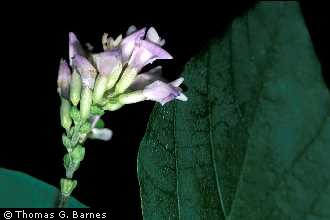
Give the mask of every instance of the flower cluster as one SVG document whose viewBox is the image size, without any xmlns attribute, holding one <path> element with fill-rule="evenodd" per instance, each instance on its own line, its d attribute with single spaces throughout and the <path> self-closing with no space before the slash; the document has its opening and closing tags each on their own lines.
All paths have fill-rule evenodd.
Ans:
<svg viewBox="0 0 330 220">
<path fill-rule="evenodd" d="M 172 82 L 167 82 L 161 76 L 161 67 L 157 66 L 144 73 L 140 73 L 143 68 L 157 59 L 172 59 L 172 56 L 161 47 L 165 44 L 165 40 L 160 38 L 156 30 L 152 27 L 148 29 L 144 28 L 138 30 L 132 25 L 128 30 L 124 39 L 121 34 L 115 39 L 104 34 L 102 38 L 103 51 L 99 53 L 94 53 L 90 45 L 88 50 L 84 50 L 78 39 L 74 33 L 69 33 L 69 65 L 63 58 L 60 62 L 58 77 L 58 92 L 61 98 L 61 124 L 66 130 L 66 134 L 63 135 L 63 143 L 68 152 L 64 157 L 64 165 L 66 169 L 66 179 L 61 180 L 62 195 L 68 197 L 76 184 L 72 179 L 73 173 L 78 169 L 80 162 L 84 159 L 85 149 L 82 145 L 87 138 L 91 138 L 105 140 L 109 140 L 113 134 L 109 129 L 103 128 L 97 128 L 97 124 L 105 111 L 114 111 L 125 105 L 148 100 L 156 101 L 163 105 L 175 99 L 186 101 L 187 98 L 179 87 L 183 81 L 182 77 Z"/>
<path fill-rule="evenodd" d="M 100 53 L 92 53 L 92 51 L 84 51 L 77 37 L 72 33 L 69 34 L 69 56 L 72 73 L 68 64 L 62 59 L 60 65 L 58 81 L 59 93 L 76 107 L 80 101 L 80 112 L 83 119 L 89 119 L 91 106 L 95 105 L 105 110 L 113 111 L 118 109 L 124 105 L 139 102 L 145 100 L 152 100 L 164 104 L 174 99 L 186 101 L 187 97 L 183 94 L 179 86 L 183 81 L 183 77 L 169 83 L 162 79 L 160 75 L 161 67 L 154 68 L 144 73 L 138 73 L 147 65 L 158 59 L 172 59 L 172 56 L 162 48 L 165 42 L 158 34 L 154 28 L 138 30 L 133 26 L 128 29 L 126 37 L 122 39 L 121 35 L 115 39 L 104 34 L 102 40 L 104 51 Z"/>
</svg>

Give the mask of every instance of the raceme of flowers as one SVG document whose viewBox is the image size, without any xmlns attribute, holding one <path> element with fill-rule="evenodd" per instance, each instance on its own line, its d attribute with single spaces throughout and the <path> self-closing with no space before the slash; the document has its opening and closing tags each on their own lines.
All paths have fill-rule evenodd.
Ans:
<svg viewBox="0 0 330 220">
<path fill-rule="evenodd" d="M 159 59 L 172 59 L 172 56 L 165 50 L 161 47 L 165 44 L 165 40 L 160 38 L 156 30 L 152 27 L 148 29 L 144 28 L 137 30 L 134 26 L 130 26 L 124 38 L 120 35 L 115 39 L 104 34 L 102 38 L 103 51 L 95 54 L 91 45 L 85 51 L 74 33 L 69 33 L 69 62 L 61 59 L 59 68 L 58 79 L 58 92 L 61 98 L 61 107 L 60 111 L 61 119 L 61 125 L 66 131 L 62 138 L 68 153 L 64 157 L 64 165 L 66 169 L 66 178 L 61 179 L 61 191 L 62 195 L 59 207 L 63 206 L 64 203 L 78 183 L 72 179 L 73 174 L 78 168 L 85 155 L 85 149 L 82 145 L 87 138 L 105 140 L 109 140 L 112 135 L 112 130 L 98 126 L 101 117 L 105 111 L 115 111 L 125 105 L 140 102 L 146 100 L 150 100 L 155 101 L 163 105 L 175 99 L 183 101 L 187 101 L 187 97 L 182 93 L 180 86 L 184 79 L 181 77 L 171 82 L 167 82 L 161 75 L 161 66 L 150 68 L 147 72 L 139 73 L 150 64 Z"/>
</svg>

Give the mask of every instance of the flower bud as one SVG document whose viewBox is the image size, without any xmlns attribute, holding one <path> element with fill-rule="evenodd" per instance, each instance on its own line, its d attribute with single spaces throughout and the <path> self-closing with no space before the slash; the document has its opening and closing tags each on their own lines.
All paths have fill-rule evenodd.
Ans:
<svg viewBox="0 0 330 220">
<path fill-rule="evenodd" d="M 67 197 L 71 195 L 72 191 L 74 190 L 77 185 L 77 182 L 78 181 L 69 179 L 63 178 L 60 181 L 61 189 L 61 193 L 65 196 Z"/>
<path fill-rule="evenodd" d="M 71 146 L 72 148 L 71 144 L 71 140 L 64 134 L 62 135 L 62 139 L 63 145 L 68 149 L 66 150 L 71 151 Z"/>
<path fill-rule="evenodd" d="M 79 163 L 84 159 L 85 153 L 85 148 L 82 146 L 78 144 L 69 155 L 71 156 L 73 163 Z"/>
<path fill-rule="evenodd" d="M 69 90 L 71 78 L 71 72 L 69 67 L 66 61 L 62 59 L 61 58 L 58 74 L 58 78 L 57 82 L 58 86 L 58 91 L 61 96 L 67 99 L 69 98 Z"/>
<path fill-rule="evenodd" d="M 76 68 L 80 74 L 83 88 L 84 87 L 88 87 L 89 89 L 93 89 L 95 81 L 95 76 L 96 78 L 97 73 L 96 69 L 94 67 L 87 58 L 84 57 L 77 54 L 73 59 L 73 64 L 74 68 Z"/>
<path fill-rule="evenodd" d="M 81 121 L 81 118 L 79 110 L 78 111 L 77 107 L 73 106 L 75 107 L 72 107 L 70 111 L 70 115 L 73 120 L 76 124 Z"/>
<path fill-rule="evenodd" d="M 93 128 L 91 133 L 87 136 L 91 139 L 94 139 L 106 141 L 110 140 L 113 134 L 113 133 L 110 129 L 106 128 Z"/>
<path fill-rule="evenodd" d="M 80 128 L 80 132 L 84 134 L 86 134 L 90 132 L 91 130 L 91 124 L 89 122 L 85 122 L 85 124 L 84 122 Z"/>
<path fill-rule="evenodd" d="M 72 77 L 70 85 L 70 99 L 74 106 L 77 106 L 80 100 L 81 91 L 82 81 L 81 83 L 81 78 L 79 74 L 75 69 L 72 74 Z"/>
<path fill-rule="evenodd" d="M 84 121 L 88 119 L 90 112 L 90 110 L 92 102 L 92 94 L 91 90 L 87 87 L 84 87 L 82 90 L 80 105 L 80 115 L 82 120 Z"/>
<path fill-rule="evenodd" d="M 64 98 L 61 98 L 60 116 L 61 124 L 64 129 L 69 130 L 71 126 L 72 122 L 70 115 L 70 110 L 71 106 L 68 100 Z"/>
<path fill-rule="evenodd" d="M 72 32 L 70 32 L 69 35 L 69 53 L 70 65 L 74 64 L 73 63 L 73 60 L 76 55 L 85 56 L 85 52 L 82 47 L 76 35 Z"/>
</svg>

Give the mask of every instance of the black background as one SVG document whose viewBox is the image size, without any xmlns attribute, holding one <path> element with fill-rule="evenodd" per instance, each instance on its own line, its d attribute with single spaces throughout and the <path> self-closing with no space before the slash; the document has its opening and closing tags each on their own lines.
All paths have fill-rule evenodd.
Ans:
<svg viewBox="0 0 330 220">
<path fill-rule="evenodd" d="M 54 5 L 39 5 L 26 5 L 18 4 L 1 15 L 1 67 L 0 71 L 1 81 L 1 102 L 2 118 L 1 122 L 0 167 L 22 171 L 57 187 L 59 180 L 64 174 L 62 160 L 65 150 L 61 143 L 62 131 L 59 120 L 59 108 L 60 102 L 56 89 L 57 72 L 60 57 L 68 57 L 68 31 L 74 31 L 82 43 L 90 42 L 97 50 L 101 49 L 101 37 L 104 32 L 109 32 L 112 37 L 124 32 L 132 23 L 139 27 L 154 26 L 166 41 L 165 48 L 174 56 L 173 60 L 160 62 L 164 67 L 164 75 L 169 79 L 173 79 L 181 73 L 185 63 L 203 48 L 209 39 L 222 35 L 233 18 L 243 13 L 256 2 L 236 3 L 232 5 L 214 5 L 206 4 L 193 8 L 170 5 L 141 5 L 136 7 L 126 2 L 118 6 L 110 2 L 103 3 L 99 3 L 74 5 L 70 6 L 62 4 Z M 86 142 L 86 157 L 75 177 L 80 181 L 78 187 L 73 195 L 89 207 L 106 207 L 112 215 L 124 218 L 137 219 L 141 217 L 139 190 L 136 171 L 136 161 L 139 143 L 143 136 L 153 104 L 149 101 L 125 107 L 105 116 L 106 125 L 114 131 L 113 139 L 109 142 L 91 141 Z M 328 41 L 324 35 L 327 28 L 324 6 L 302 1 L 302 8 L 317 54 L 321 62 L 324 76 L 329 86 L 329 60 L 326 56 L 326 45 Z"/>
</svg>

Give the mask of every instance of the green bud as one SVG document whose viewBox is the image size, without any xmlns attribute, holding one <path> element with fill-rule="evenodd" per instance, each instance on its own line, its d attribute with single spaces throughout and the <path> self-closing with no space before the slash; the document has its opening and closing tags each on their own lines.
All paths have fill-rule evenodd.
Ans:
<svg viewBox="0 0 330 220">
<path fill-rule="evenodd" d="M 71 157 L 74 163 L 78 163 L 82 161 L 84 159 L 85 153 L 85 148 L 82 146 L 81 145 L 77 145 L 70 154 Z"/>
<path fill-rule="evenodd" d="M 92 94 L 91 90 L 87 87 L 84 87 L 82 90 L 80 105 L 80 113 L 82 121 L 84 121 L 88 119 L 90 112 L 90 110 L 92 102 Z"/>
<path fill-rule="evenodd" d="M 96 123 L 95 128 L 104 128 L 105 126 L 105 125 L 104 121 L 100 118 Z"/>
<path fill-rule="evenodd" d="M 104 110 L 101 108 L 95 105 L 92 105 L 90 110 L 91 114 L 96 115 L 103 115 L 104 114 Z"/>
<path fill-rule="evenodd" d="M 80 165 L 80 161 L 74 161 L 72 156 L 71 153 L 67 153 L 63 158 L 63 162 L 64 166 L 67 171 L 67 173 L 71 173 L 71 177 L 72 176 L 74 172 L 78 169 Z"/>
<path fill-rule="evenodd" d="M 115 90 L 115 94 L 120 94 L 122 93 L 131 85 L 135 78 L 138 72 L 136 69 L 127 67 L 123 73 L 122 76 L 116 85 Z"/>
<path fill-rule="evenodd" d="M 117 99 L 111 99 L 104 107 L 105 110 L 113 111 L 117 110 L 123 106 L 122 102 L 121 104 Z"/>
<path fill-rule="evenodd" d="M 64 133 L 62 136 L 62 140 L 63 144 L 68 150 L 68 152 L 71 148 L 71 141 Z"/>
<path fill-rule="evenodd" d="M 82 85 L 81 78 L 79 74 L 75 69 L 72 74 L 72 76 L 70 86 L 70 99 L 74 106 L 77 106 L 80 100 L 81 90 Z"/>
<path fill-rule="evenodd" d="M 72 158 L 70 158 L 70 156 L 67 152 L 63 158 L 63 163 L 65 168 L 68 169 L 69 169 L 70 166 L 72 162 Z"/>
<path fill-rule="evenodd" d="M 68 179 L 62 178 L 60 181 L 61 188 L 61 192 L 64 196 L 68 196 L 67 197 L 71 195 L 72 191 L 74 190 L 77 185 L 77 181 L 75 180 Z"/>
<path fill-rule="evenodd" d="M 70 111 L 70 115 L 73 120 L 76 124 L 80 122 L 81 120 L 81 118 L 79 110 L 78 111 L 77 107 L 73 106 Z"/>
<path fill-rule="evenodd" d="M 99 103 L 103 97 L 105 90 L 106 90 L 107 78 L 105 75 L 98 75 L 97 79 L 96 79 L 93 91 L 93 100 L 95 103 Z"/>
<path fill-rule="evenodd" d="M 118 80 L 119 77 L 122 71 L 122 64 L 119 64 L 113 71 L 111 74 L 109 74 L 107 78 L 108 78 L 107 84 L 106 86 L 106 90 L 108 90 L 114 87 L 114 86 Z"/>
<path fill-rule="evenodd" d="M 80 128 L 80 132 L 84 134 L 89 133 L 91 129 L 91 124 L 89 122 L 85 122 L 85 124 L 84 122 Z"/>
<path fill-rule="evenodd" d="M 123 104 L 130 104 L 140 102 L 145 100 L 146 98 L 143 94 L 143 92 L 141 91 L 134 91 L 134 92 L 123 94 L 118 97 L 118 101 Z"/>
<path fill-rule="evenodd" d="M 69 130 L 71 126 L 72 122 L 70 115 L 70 110 L 71 106 L 69 101 L 67 99 L 63 98 L 61 98 L 60 116 L 61 122 L 61 126 L 67 130 Z"/>
</svg>

